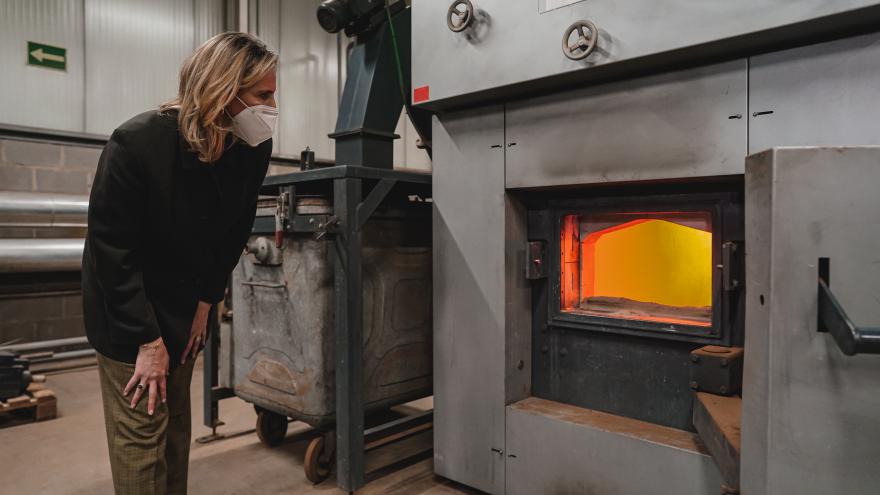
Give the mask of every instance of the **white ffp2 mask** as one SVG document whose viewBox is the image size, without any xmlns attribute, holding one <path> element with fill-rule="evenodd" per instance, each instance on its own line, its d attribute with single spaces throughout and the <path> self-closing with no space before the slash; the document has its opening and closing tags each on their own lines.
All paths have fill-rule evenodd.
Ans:
<svg viewBox="0 0 880 495">
<path fill-rule="evenodd" d="M 233 128 L 233 133 L 253 148 L 269 139 L 273 136 L 279 113 L 277 108 L 265 105 L 261 105 L 249 106 L 236 96 L 245 107 L 242 111 L 232 118 Z"/>
</svg>

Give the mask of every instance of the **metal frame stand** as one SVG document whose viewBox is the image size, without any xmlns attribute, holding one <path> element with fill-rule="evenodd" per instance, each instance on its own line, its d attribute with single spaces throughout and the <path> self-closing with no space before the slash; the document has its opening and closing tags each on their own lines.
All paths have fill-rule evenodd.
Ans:
<svg viewBox="0 0 880 495">
<path fill-rule="evenodd" d="M 416 433 L 430 427 L 430 413 L 403 419 L 365 431 L 363 348 L 363 297 L 362 230 L 377 208 L 384 202 L 392 200 L 404 204 L 410 195 L 428 198 L 431 193 L 431 178 L 429 174 L 344 165 L 268 177 L 260 193 L 268 195 L 290 194 L 293 199 L 298 192 L 333 195 L 334 215 L 292 215 L 284 223 L 284 232 L 311 232 L 317 236 L 334 235 L 335 268 L 336 340 L 336 428 L 335 433 L 337 486 L 344 491 L 352 492 L 365 485 L 364 458 L 365 451 L 414 434 L 403 430 L 410 427 Z M 222 423 L 218 418 L 218 401 L 233 396 L 233 390 L 218 386 L 219 321 L 212 316 L 212 328 L 205 351 L 204 422 L 215 433 L 198 441 L 210 441 L 223 437 L 215 432 Z M 269 233 L 275 230 L 274 217 L 257 217 L 253 231 L 257 233 Z"/>
<path fill-rule="evenodd" d="M 333 180 L 334 215 L 338 220 L 335 242 L 336 264 L 335 268 L 336 330 L 336 445 L 337 487 L 350 493 L 364 485 L 364 455 L 365 449 L 363 380 L 363 302 L 362 229 L 375 211 L 397 184 L 399 179 L 392 173 L 377 182 L 367 197 L 363 199 L 363 179 L 345 176 Z"/>
<path fill-rule="evenodd" d="M 219 386 L 219 367 L 218 363 L 220 338 L 220 324 L 217 305 L 213 305 L 209 314 L 207 340 L 203 353 L 203 424 L 212 429 L 212 434 L 195 439 L 199 443 L 209 443 L 223 438 L 225 436 L 217 433 L 217 428 L 224 424 L 219 418 L 219 401 L 226 398 L 235 397 L 232 389 Z"/>
<path fill-rule="evenodd" d="M 353 491 L 364 484 L 364 469 L 363 456 L 364 442 L 363 365 L 362 344 L 363 340 L 362 293 L 362 233 L 357 221 L 357 213 L 362 193 L 362 183 L 360 179 L 345 178 L 334 180 L 334 213 L 339 220 L 340 231 L 335 240 L 336 263 L 335 267 L 336 333 L 336 410 L 337 483 L 341 490 Z"/>
</svg>

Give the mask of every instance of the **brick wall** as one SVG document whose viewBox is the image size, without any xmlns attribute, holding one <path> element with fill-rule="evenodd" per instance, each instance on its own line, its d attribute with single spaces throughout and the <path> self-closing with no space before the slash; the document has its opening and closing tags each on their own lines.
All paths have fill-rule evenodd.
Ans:
<svg viewBox="0 0 880 495">
<path fill-rule="evenodd" d="M 62 144 L 10 138 L 0 139 L 0 190 L 15 191 L 52 192 L 70 194 L 88 194 L 90 189 L 102 147 L 95 145 Z M 0 343 L 16 339 L 23 341 L 57 339 L 84 335 L 81 313 L 81 294 L 0 298 Z M 85 229 L 0 228 L 0 238 L 42 238 L 53 237 L 80 238 L 85 236 Z M 285 163 L 272 161 L 268 175 L 286 174 L 299 169 Z"/>
<path fill-rule="evenodd" d="M 4 299 L 0 299 L 0 343 L 15 340 L 24 342 L 56 339 L 80 336 L 84 335 L 84 329 L 82 319 L 82 301 L 80 293 L 60 296 L 38 296 Z"/>
<path fill-rule="evenodd" d="M 57 144 L 35 141 L 8 139 L 0 139 L 0 191 L 15 191 L 50 192 L 69 194 L 88 195 L 102 147 L 95 146 L 68 144 Z M 85 233 L 84 229 L 42 229 L 20 228 L 0 228 L 0 238 L 67 237 L 83 237 Z"/>
<path fill-rule="evenodd" d="M 17 191 L 50 192 L 84 195 L 88 194 L 101 151 L 101 146 L 62 144 L 7 138 L 0 140 L 0 190 Z M 0 297 L 0 343 L 18 339 L 25 341 L 57 339 L 84 335 L 80 294 L 32 295 L 24 297 Z M 85 229 L 58 229 L 0 228 L 0 238 L 42 238 L 55 237 L 80 238 L 85 235 Z"/>
<path fill-rule="evenodd" d="M 63 144 L 5 138 L 0 140 L 0 190 L 15 191 L 52 192 L 70 194 L 89 194 L 102 146 Z M 0 343 L 18 339 L 25 341 L 57 339 L 84 335 L 80 294 L 0 298 Z M 85 229 L 58 229 L 0 228 L 0 238 L 42 238 L 53 237 L 80 238 L 85 235 Z M 272 162 L 269 175 L 288 173 L 297 169 L 278 162 Z"/>
<path fill-rule="evenodd" d="M 101 148 L 97 146 L 75 145 L 65 145 L 23 140 L 4 139 L 0 141 L 0 182 L 3 190 L 50 192 L 73 194 L 87 194 L 93 178 Z"/>
</svg>

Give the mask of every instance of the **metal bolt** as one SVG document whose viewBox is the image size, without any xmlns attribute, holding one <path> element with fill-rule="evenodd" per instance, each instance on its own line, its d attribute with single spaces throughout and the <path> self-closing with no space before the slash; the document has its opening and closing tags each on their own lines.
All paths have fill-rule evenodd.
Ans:
<svg viewBox="0 0 880 495">
<path fill-rule="evenodd" d="M 728 366 L 728 361 L 725 357 L 725 359 L 722 359 L 720 363 L 721 367 L 723 368 Z"/>
<path fill-rule="evenodd" d="M 728 387 L 724 385 L 723 385 L 719 387 L 720 392 L 723 393 L 727 393 L 728 389 Z"/>
<path fill-rule="evenodd" d="M 690 388 L 696 390 L 700 387 L 699 386 L 698 382 L 694 381 L 691 381 L 690 384 Z"/>
<path fill-rule="evenodd" d="M 691 356 L 691 360 L 693 363 L 697 363 L 700 361 L 700 357 L 698 355 L 692 354 Z"/>
</svg>

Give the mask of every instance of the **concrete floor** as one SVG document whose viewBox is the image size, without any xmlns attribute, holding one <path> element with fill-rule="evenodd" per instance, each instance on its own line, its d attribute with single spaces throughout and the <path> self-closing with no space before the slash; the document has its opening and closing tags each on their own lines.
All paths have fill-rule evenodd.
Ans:
<svg viewBox="0 0 880 495">
<path fill-rule="evenodd" d="M 59 415 L 57 419 L 39 423 L 24 424 L 0 429 L 0 494 L 111 494 L 112 488 L 96 368 L 49 375 L 46 385 L 58 395 Z M 261 445 L 254 431 L 256 417 L 252 406 L 238 399 L 229 399 L 220 403 L 220 417 L 227 424 L 219 429 L 228 438 L 208 444 L 193 443 L 191 451 L 189 493 L 214 495 L 255 493 L 316 494 L 338 494 L 333 477 L 318 485 L 312 485 L 305 477 L 302 466 L 305 450 L 312 433 L 303 423 L 291 423 L 286 441 L 280 447 L 270 448 Z M 429 432 L 369 453 L 366 459 L 368 484 L 358 494 L 469 494 L 477 492 L 434 475 L 430 450 L 432 440 Z M 210 430 L 202 425 L 202 377 L 200 362 L 192 384 L 193 422 L 193 439 L 209 434 Z M 425 407 L 425 401 L 405 407 L 416 409 Z"/>
</svg>

